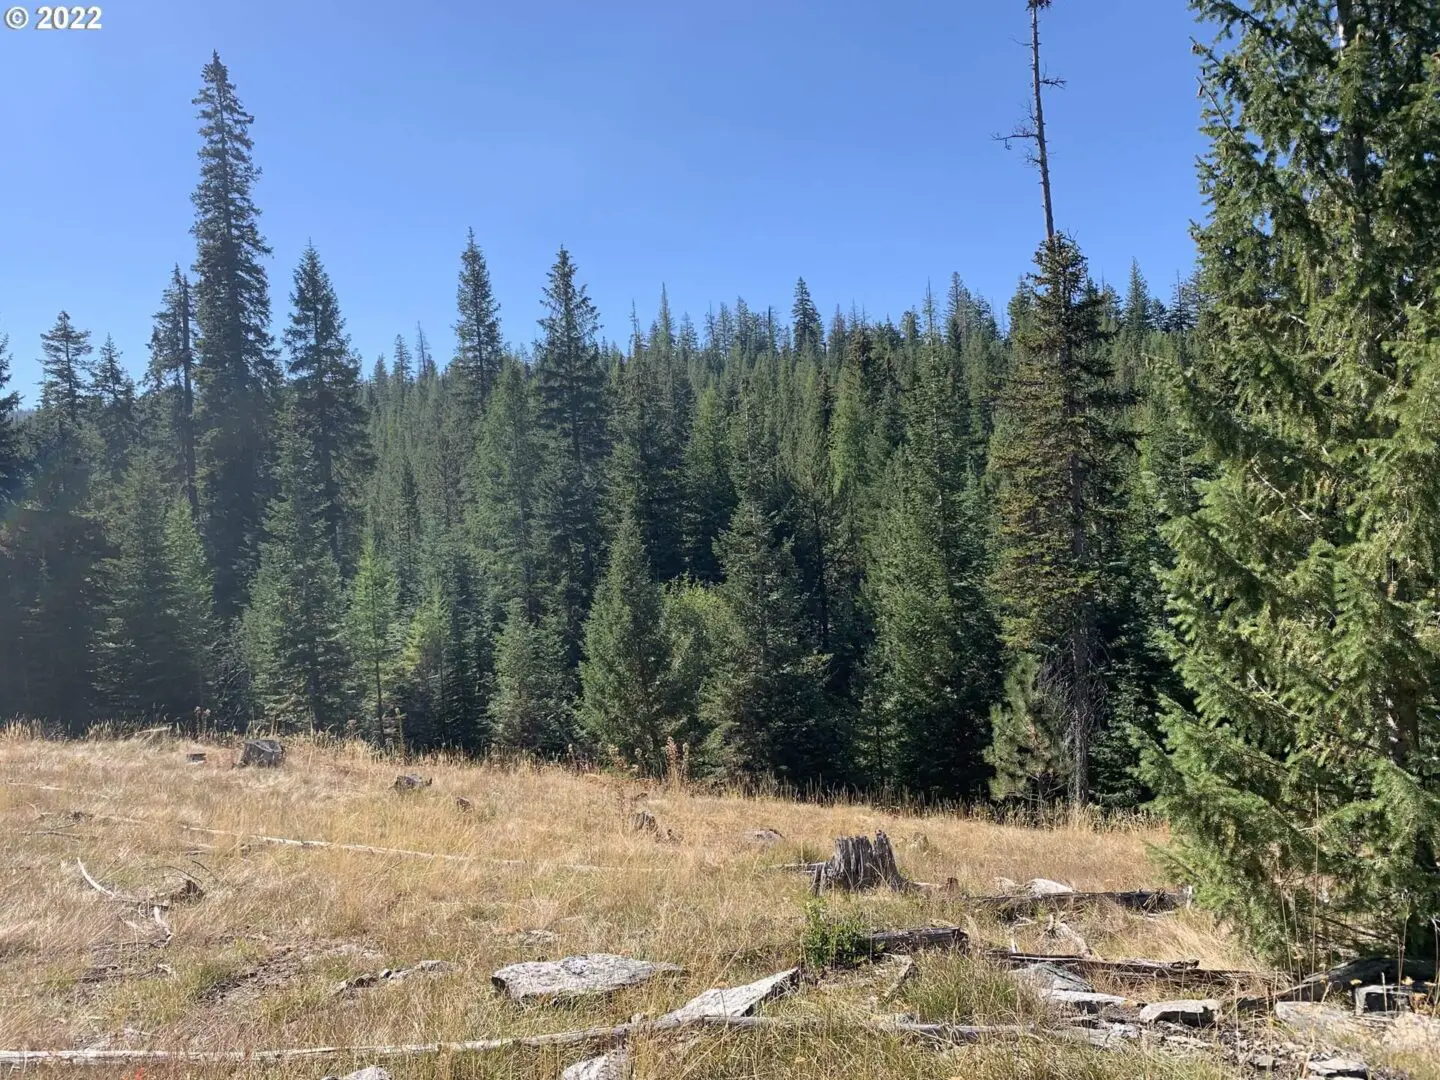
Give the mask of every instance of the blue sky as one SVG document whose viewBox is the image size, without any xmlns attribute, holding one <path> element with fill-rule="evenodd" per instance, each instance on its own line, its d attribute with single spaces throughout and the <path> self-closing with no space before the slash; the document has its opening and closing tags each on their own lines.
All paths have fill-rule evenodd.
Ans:
<svg viewBox="0 0 1440 1080">
<path fill-rule="evenodd" d="M 0 31 L 0 322 L 15 358 L 15 388 L 34 400 L 39 336 L 63 307 L 99 341 L 112 332 L 132 371 L 144 368 L 150 323 L 172 263 L 188 266 L 197 137 L 192 100 L 211 49 L 218 49 L 250 113 L 262 178 L 254 193 L 274 255 L 269 265 L 275 325 L 284 326 L 293 267 L 310 239 L 332 275 L 354 344 L 367 362 L 422 322 L 439 358 L 449 357 L 458 254 L 472 226 L 491 266 L 507 341 L 532 342 L 545 272 L 562 242 L 573 252 L 610 337 L 626 335 L 633 301 L 647 326 L 664 283 L 674 308 L 696 318 L 725 299 L 788 310 L 795 277 L 803 275 L 826 318 L 838 306 L 896 318 L 954 271 L 1003 309 L 1042 232 L 1038 187 L 1021 151 L 991 141 L 1023 113 L 1026 85 L 1023 0 L 731 0 L 727 2 L 532 0 L 528 3 L 336 0 L 115 0 L 98 31 Z M 1134 256 L 1162 296 L 1193 260 L 1188 223 L 1201 214 L 1193 161 L 1202 150 L 1190 39 L 1199 29 L 1181 0 L 1059 0 L 1044 21 L 1047 67 L 1069 83 L 1046 104 L 1052 135 L 1058 225 L 1078 238 L 1097 275 L 1122 284 Z"/>
</svg>

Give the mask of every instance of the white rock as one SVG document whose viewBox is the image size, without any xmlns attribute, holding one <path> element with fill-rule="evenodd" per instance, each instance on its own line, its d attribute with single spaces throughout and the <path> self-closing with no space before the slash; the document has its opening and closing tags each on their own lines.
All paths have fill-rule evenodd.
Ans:
<svg viewBox="0 0 1440 1080">
<path fill-rule="evenodd" d="M 1034 898 L 1068 894 L 1075 892 L 1074 888 L 1059 882 L 1042 878 L 1035 878 L 1026 883 L 1025 888 L 1026 893 Z"/>
<path fill-rule="evenodd" d="M 516 1001 L 550 998 L 565 998 L 606 993 L 643 983 L 661 974 L 682 972 L 682 968 L 672 964 L 644 961 L 608 954 L 588 954 L 555 961 L 527 962 L 506 966 L 492 975 L 493 985 Z"/>
<path fill-rule="evenodd" d="M 566 1068 L 562 1074 L 562 1080 L 625 1080 L 631 1073 L 631 1060 L 628 1051 L 621 1049 L 602 1056 L 581 1061 Z"/>
<path fill-rule="evenodd" d="M 684 1022 L 707 1017 L 737 1017 L 749 1015 L 761 1003 L 790 991 L 799 981 L 799 968 L 792 968 L 742 986 L 707 990 L 680 1008 L 662 1017 L 662 1021 Z"/>
<path fill-rule="evenodd" d="M 1105 1007 L 1124 1006 L 1128 1000 L 1123 997 L 1109 994 L 1061 989 L 1043 989 L 1039 992 L 1042 999 L 1080 1012 L 1094 1013 L 1102 1011 Z"/>
<path fill-rule="evenodd" d="M 1312 1060 L 1307 1063 L 1306 1076 L 1356 1078 L 1363 1080 L 1371 1075 L 1368 1065 L 1358 1060 L 1341 1058 L 1332 1058 L 1321 1060 Z"/>
<path fill-rule="evenodd" d="M 1221 1007 L 1219 1001 L 1212 999 L 1180 999 L 1153 1003 L 1142 1008 L 1139 1019 L 1143 1023 L 1169 1022 L 1196 1026 L 1208 1026 L 1213 1024 Z"/>
</svg>

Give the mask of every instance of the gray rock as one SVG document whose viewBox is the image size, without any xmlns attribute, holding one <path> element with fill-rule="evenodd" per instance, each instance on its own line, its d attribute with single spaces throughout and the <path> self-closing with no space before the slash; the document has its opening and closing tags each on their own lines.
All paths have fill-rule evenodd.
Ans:
<svg viewBox="0 0 1440 1080">
<path fill-rule="evenodd" d="M 683 969 L 673 964 L 637 960 L 609 954 L 588 954 L 555 961 L 527 962 L 507 966 L 494 973 L 491 979 L 494 985 L 513 1000 L 519 1002 L 541 999 L 566 998 L 607 993 L 646 982 L 658 975 L 682 973 Z"/>
<path fill-rule="evenodd" d="M 776 830 L 766 827 L 751 832 L 748 837 L 750 841 L 768 846 L 777 842 L 783 839 L 783 835 Z"/>
<path fill-rule="evenodd" d="M 566 1068 L 562 1074 L 562 1080 L 624 1080 L 630 1075 L 631 1061 L 628 1051 L 621 1049 L 602 1056 L 581 1061 Z"/>
<path fill-rule="evenodd" d="M 1043 989 L 1039 992 L 1042 999 L 1078 1012 L 1097 1013 L 1108 1007 L 1124 1006 L 1128 1000 L 1121 996 L 1092 992 L 1085 992 L 1062 989 Z"/>
<path fill-rule="evenodd" d="M 1058 965 L 1047 963 L 1033 963 L 1020 968 L 1015 973 L 1017 977 L 1032 983 L 1044 990 L 1060 990 L 1083 993 L 1093 992 L 1094 987 L 1079 975 Z"/>
<path fill-rule="evenodd" d="M 1370 1070 L 1367 1064 L 1358 1060 L 1342 1058 L 1331 1058 L 1320 1060 L 1312 1060 L 1307 1063 L 1306 1076 L 1355 1078 L 1365 1080 L 1370 1076 Z"/>
<path fill-rule="evenodd" d="M 1140 1022 L 1150 1024 L 1160 1022 L 1165 1022 L 1198 1026 L 1209 1026 L 1214 1023 L 1221 1007 L 1219 1001 L 1212 999 L 1181 999 L 1153 1003 L 1144 1007 L 1139 1016 Z"/>
<path fill-rule="evenodd" d="M 418 790 L 431 785 L 433 779 L 426 777 L 422 777 L 416 774 L 401 774 L 396 777 L 393 786 L 397 792 L 405 792 Z"/>
<path fill-rule="evenodd" d="M 750 1015 L 759 1004 L 788 992 L 798 984 L 799 968 L 792 968 L 742 986 L 707 990 L 680 1008 L 662 1017 L 662 1021 L 684 1022 L 709 1017 L 738 1017 Z"/>
<path fill-rule="evenodd" d="M 343 1078 L 328 1076 L 323 1080 L 391 1080 L 390 1072 L 378 1066 L 370 1066 L 348 1074 Z"/>
<path fill-rule="evenodd" d="M 243 745 L 241 756 L 238 763 L 240 767 L 250 766 L 263 767 L 277 767 L 282 763 L 285 752 L 283 745 L 277 739 L 263 738 L 262 739 L 246 740 Z"/>
</svg>

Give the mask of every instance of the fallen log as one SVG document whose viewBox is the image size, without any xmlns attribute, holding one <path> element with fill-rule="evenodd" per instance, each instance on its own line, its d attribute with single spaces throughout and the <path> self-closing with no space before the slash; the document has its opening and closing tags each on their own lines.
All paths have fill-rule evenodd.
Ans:
<svg viewBox="0 0 1440 1080">
<path fill-rule="evenodd" d="M 1108 960 L 1074 955 L 1054 955 L 1039 953 L 1023 953 L 997 949 L 985 952 L 986 959 L 999 964 L 1022 966 L 1037 964 L 1050 964 L 1087 971 L 1099 971 L 1184 984 L 1193 983 L 1229 983 L 1276 978 L 1257 971 L 1200 968 L 1198 960 L 1162 961 L 1143 959 Z"/>
<path fill-rule="evenodd" d="M 702 1027 L 743 1030 L 790 1030 L 822 1029 L 831 1026 L 874 1033 L 906 1035 L 946 1044 L 972 1043 L 994 1038 L 1036 1038 L 1042 1029 L 1032 1025 L 980 1026 L 892 1021 L 838 1022 L 824 1018 L 787 1018 L 709 1015 L 677 1020 L 667 1018 L 538 1035 L 451 1042 L 372 1046 L 340 1046 L 224 1051 L 153 1050 L 133 1049 L 0 1050 L 0 1065 L 21 1066 L 47 1064 L 99 1065 L 132 1062 L 173 1062 L 205 1064 L 280 1062 L 342 1056 L 389 1058 L 472 1053 L 594 1044 L 619 1044 L 636 1035 L 667 1032 Z"/>
<path fill-rule="evenodd" d="M 1173 889 L 1138 889 L 1134 890 L 1090 892 L 1032 892 L 1015 894 L 962 897 L 956 899 L 990 908 L 1004 914 L 1012 914 L 1039 909 L 1069 909 L 1108 902 L 1127 910 L 1148 913 L 1158 913 L 1177 910 L 1188 905 L 1190 898 L 1186 891 Z"/>
<path fill-rule="evenodd" d="M 872 932 L 866 936 L 866 942 L 871 956 L 905 954 L 926 950 L 965 951 L 968 946 L 968 936 L 965 931 L 957 927 L 922 927 Z"/>
</svg>

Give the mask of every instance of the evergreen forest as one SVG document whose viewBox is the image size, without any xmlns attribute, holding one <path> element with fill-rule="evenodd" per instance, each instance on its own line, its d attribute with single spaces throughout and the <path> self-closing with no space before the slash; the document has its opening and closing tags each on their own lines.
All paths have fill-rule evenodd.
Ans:
<svg viewBox="0 0 1440 1080">
<path fill-rule="evenodd" d="M 1440 898 L 1440 9 L 1430 0 L 1200 0 L 1204 204 L 1193 277 L 1098 282 L 1077 242 L 1053 226 L 1038 34 L 1049 0 L 1024 0 L 1034 39 L 1034 111 L 1018 131 L 1038 165 L 1034 254 L 1013 295 L 992 303 L 953 275 L 892 321 L 821 307 L 799 275 L 790 298 L 721 299 L 696 317 L 672 309 L 663 288 L 643 313 L 600 312 L 587 294 L 584 252 L 555 251 L 538 326 L 508 322 L 493 296 L 483 237 L 456 225 L 453 325 L 400 327 L 384 355 L 359 355 L 323 257 L 313 246 L 276 281 L 261 217 L 263 135 L 218 53 L 199 73 L 193 235 L 156 274 L 153 327 L 140 380 L 77 300 L 34 342 L 0 339 L 0 713 L 78 737 L 98 725 L 357 737 L 395 753 L 499 754 L 613 764 L 658 776 L 682 758 L 693 777 L 945 803 L 1152 809 L 1170 820 L 1176 840 L 1165 856 L 1201 898 L 1277 950 L 1301 932 L 1433 948 Z M 41 358 L 44 387 L 32 410 L 6 385 L 13 352 Z"/>
</svg>

